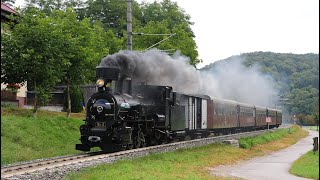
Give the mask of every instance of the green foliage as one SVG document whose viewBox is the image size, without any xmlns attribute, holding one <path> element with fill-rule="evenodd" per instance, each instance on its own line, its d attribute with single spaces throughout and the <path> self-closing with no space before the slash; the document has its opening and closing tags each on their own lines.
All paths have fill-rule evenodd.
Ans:
<svg viewBox="0 0 320 180">
<path fill-rule="evenodd" d="M 190 59 L 190 64 L 195 65 L 202 61 L 198 57 L 197 46 L 193 38 L 195 37 L 190 25 L 194 25 L 190 20 L 190 16 L 183 11 L 176 3 L 169 0 L 165 0 L 160 2 L 146 3 L 142 4 L 142 9 L 144 21 L 142 23 L 143 26 L 136 28 L 135 32 L 140 32 L 148 34 L 176 34 L 167 40 L 159 44 L 156 48 L 164 50 L 174 50 L 168 52 L 180 51 L 182 55 L 188 56 Z M 152 36 L 147 37 L 143 36 L 134 36 L 133 42 L 135 49 L 137 45 L 139 50 L 143 50 L 163 40 L 167 36 Z"/>
<path fill-rule="evenodd" d="M 313 152 L 314 151 L 309 151 L 294 162 L 289 171 L 291 173 L 301 177 L 309 178 L 314 179 L 319 179 L 319 151 L 317 151 L 315 155 Z"/>
<path fill-rule="evenodd" d="M 298 121 L 297 123 L 303 125 L 307 126 L 316 125 L 317 123 L 315 119 L 317 118 L 313 115 L 309 115 L 299 114 L 296 116 Z"/>
<path fill-rule="evenodd" d="M 143 27 L 135 29 L 136 31 L 145 33 L 150 34 L 168 34 L 173 33 L 177 34 L 172 37 L 156 46 L 158 49 L 171 50 L 175 50 L 173 51 L 178 50 L 184 55 L 190 57 L 190 64 L 195 65 L 201 61 L 197 59 L 198 55 L 196 48 L 197 47 L 195 41 L 191 38 L 192 34 L 187 31 L 188 26 L 185 24 L 179 24 L 175 25 L 171 31 L 170 28 L 170 24 L 168 20 L 161 21 L 151 21 Z M 145 36 L 136 36 L 134 40 L 134 48 L 140 50 L 144 50 L 159 42 L 165 38 L 165 36 Z"/>
<path fill-rule="evenodd" d="M 28 9 L 37 8 L 43 12 L 47 14 L 49 14 L 58 9 L 59 10 L 64 10 L 68 8 L 71 8 L 82 9 L 84 5 L 84 1 L 82 0 L 25 0 L 26 4 L 25 10 Z"/>
<path fill-rule="evenodd" d="M 176 33 L 176 35 L 154 47 L 156 48 L 166 50 L 171 50 L 167 53 L 172 53 L 175 51 L 179 51 L 184 55 L 190 57 L 190 64 L 195 65 L 202 61 L 198 57 L 197 47 L 194 38 L 195 36 L 191 28 L 192 22 L 190 21 L 191 17 L 184 10 L 179 7 L 177 3 L 169 0 L 165 0 L 160 2 L 146 3 L 139 4 L 135 1 L 132 1 L 132 20 L 133 32 L 137 32 L 147 34 L 171 34 Z M 110 0 L 106 1 L 102 0 L 87 0 L 89 1 L 75 0 L 70 1 L 62 0 L 55 1 L 53 0 L 27 0 L 27 5 L 25 11 L 36 8 L 48 15 L 52 14 L 56 9 L 65 10 L 70 7 L 74 8 L 77 15 L 77 19 L 82 20 L 88 18 L 91 23 L 96 23 L 101 25 L 107 33 L 108 38 L 104 40 L 105 44 L 109 50 L 110 55 L 119 51 L 119 50 L 127 48 L 127 1 Z M 133 35 L 133 50 L 143 50 L 163 40 L 166 36 L 143 36 Z"/>
<path fill-rule="evenodd" d="M 82 104 L 80 103 L 84 102 L 84 98 L 83 93 L 81 89 L 82 88 L 76 87 L 78 86 L 74 86 L 70 88 L 71 92 L 70 91 L 71 105 L 71 112 L 76 113 L 81 112 L 83 109 Z M 67 109 L 67 103 L 68 105 L 67 98 L 67 89 L 65 89 L 64 92 L 64 109 Z"/>
<path fill-rule="evenodd" d="M 288 134 L 294 133 L 297 129 L 299 127 L 295 126 L 293 128 L 287 129 L 281 129 L 274 132 L 272 132 L 260 135 L 254 137 L 250 137 L 240 138 L 239 142 L 239 146 L 242 148 L 248 149 L 252 147 L 257 145 L 262 144 L 279 139 L 283 137 Z"/>
<path fill-rule="evenodd" d="M 288 107 L 289 112 L 291 112 L 294 114 L 298 114 L 302 113 L 305 114 L 309 114 L 316 113 L 315 110 L 315 105 L 316 107 L 319 101 L 319 88 L 315 88 L 310 86 L 307 87 L 297 88 L 294 89 L 286 95 L 285 96 L 286 99 L 289 99 L 287 107 Z"/>
<path fill-rule="evenodd" d="M 266 52 L 256 52 L 254 53 L 250 53 L 242 54 L 241 57 L 245 59 L 245 64 L 260 64 L 262 72 L 272 75 L 276 82 L 279 88 L 281 98 L 285 100 L 281 102 L 281 105 L 284 105 L 290 114 L 300 114 L 300 113 L 308 115 L 312 114 L 316 114 L 315 106 L 319 105 L 319 54 L 311 54 L 313 53 L 299 55 L 295 54 L 286 54 Z"/>
<path fill-rule="evenodd" d="M 67 11 L 54 10 L 51 15 L 52 16 L 59 21 L 59 27 L 62 33 L 67 34 L 66 45 L 64 49 L 59 50 L 59 55 L 65 55 L 69 66 L 64 70 L 65 75 L 62 79 L 66 82 L 72 84 L 78 84 L 87 82 L 92 81 L 95 68 L 95 66 L 102 60 L 100 59 L 108 54 L 107 44 L 105 42 L 108 38 L 108 36 L 104 30 L 100 27 L 98 23 L 91 24 L 88 19 L 83 19 L 82 21 L 78 21 L 75 12 L 70 9 L 65 10 Z"/>
<path fill-rule="evenodd" d="M 49 93 L 55 84 L 59 82 L 68 63 L 65 56 L 58 54 L 57 50 L 62 49 L 66 49 L 67 46 L 65 41 L 67 35 L 59 32 L 60 30 L 58 26 L 55 26 L 53 22 L 57 21 L 51 17 L 47 17 L 39 11 L 31 10 L 30 12 L 25 14 L 19 18 L 19 23 L 14 26 L 10 33 L 1 33 L 1 51 L 6 53 L 2 53 L 1 70 L 2 82 L 7 83 L 25 83 L 27 80 L 37 93 L 37 104 L 44 104 L 48 101 Z"/>
<path fill-rule="evenodd" d="M 38 105 L 44 105 L 50 100 L 50 92 L 57 83 L 61 82 L 71 85 L 83 84 L 95 80 L 95 66 L 100 63 L 101 58 L 108 54 L 108 50 L 107 46 L 119 47 L 120 42 L 109 32 L 105 32 L 99 23 L 90 23 L 88 18 L 79 21 L 76 14 L 72 9 L 60 10 L 54 9 L 46 14 L 38 9 L 29 7 L 25 9 L 19 19 L 19 23 L 15 25 L 10 34 L 1 34 L 2 38 L 1 44 L 2 52 L 5 52 L 2 57 L 1 68 L 2 82 L 9 83 L 22 83 L 28 81 L 28 90 L 35 90 L 37 93 L 37 101 Z"/>
<path fill-rule="evenodd" d="M 82 16 L 79 18 L 90 17 L 91 21 L 95 21 L 97 20 L 101 22 L 105 30 L 111 30 L 119 36 L 123 36 L 126 30 L 127 24 L 127 1 L 109 0 L 108 1 L 102 0 L 89 0 L 86 2 L 87 6 L 84 10 L 84 13 L 80 15 Z M 142 13 L 139 5 L 136 1 L 132 1 L 133 23 L 133 27 L 141 23 L 142 17 Z"/>
<path fill-rule="evenodd" d="M 142 9 L 144 21 L 143 22 L 143 26 L 147 25 L 150 22 L 158 22 L 166 20 L 168 23 L 168 29 L 171 30 L 177 25 L 185 24 L 187 28 L 183 28 L 186 33 L 190 33 L 191 37 L 195 37 L 189 25 L 193 25 L 194 23 L 190 21 L 191 17 L 182 9 L 178 6 L 177 2 L 173 2 L 169 0 L 164 0 L 159 2 L 155 1 L 152 3 L 143 3 L 141 7 Z"/>
<path fill-rule="evenodd" d="M 34 159 L 52 157 L 78 153 L 74 148 L 75 144 L 78 143 L 79 133 L 79 127 L 82 123 L 81 120 L 72 118 L 67 119 L 66 117 L 48 115 L 44 117 L 33 118 L 31 111 L 23 111 L 28 116 L 14 115 L 1 115 L 1 165 L 24 161 L 28 161 Z"/>
<path fill-rule="evenodd" d="M 309 126 L 308 129 L 311 130 L 315 131 L 319 131 L 319 126 Z"/>
<path fill-rule="evenodd" d="M 172 34 L 176 33 L 176 35 L 153 47 L 164 50 L 170 49 L 169 54 L 175 51 L 179 51 L 184 55 L 190 57 L 190 64 L 195 65 L 199 62 L 197 48 L 194 38 L 194 34 L 191 29 L 192 22 L 190 22 L 190 16 L 183 11 L 176 3 L 169 0 L 165 0 L 161 2 L 143 3 L 140 5 L 134 1 L 132 2 L 133 22 L 133 31 L 136 32 L 146 34 Z M 101 0 L 87 0 L 87 7 L 84 9 L 85 13 L 81 15 L 84 17 L 90 17 L 91 21 L 100 21 L 105 30 L 112 30 L 113 33 L 117 34 L 123 46 L 117 46 L 109 52 L 114 53 L 126 48 L 127 36 L 126 37 L 127 31 L 126 18 L 127 4 L 125 1 L 121 2 L 114 0 L 105 1 Z M 161 41 L 168 36 L 133 35 L 133 50 L 144 50 L 152 46 Z"/>
</svg>

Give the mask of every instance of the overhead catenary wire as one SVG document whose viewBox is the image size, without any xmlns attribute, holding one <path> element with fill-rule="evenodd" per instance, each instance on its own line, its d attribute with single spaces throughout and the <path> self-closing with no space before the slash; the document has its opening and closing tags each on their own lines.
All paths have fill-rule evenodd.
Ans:
<svg viewBox="0 0 320 180">
<path fill-rule="evenodd" d="M 143 33 L 139 32 L 141 33 L 132 32 L 132 35 L 140 35 L 153 36 L 169 36 L 173 34 L 155 34 Z"/>
<path fill-rule="evenodd" d="M 175 35 L 177 34 L 174 34 L 176 33 L 172 34 L 169 36 L 158 42 L 143 50 L 144 51 L 146 51 L 152 48 L 166 40 Z"/>
</svg>

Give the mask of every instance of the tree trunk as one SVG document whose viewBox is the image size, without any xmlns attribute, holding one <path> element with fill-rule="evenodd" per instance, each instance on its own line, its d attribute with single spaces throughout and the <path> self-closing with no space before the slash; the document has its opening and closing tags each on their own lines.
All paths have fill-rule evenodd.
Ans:
<svg viewBox="0 0 320 180">
<path fill-rule="evenodd" d="M 35 93 L 34 106 L 33 113 L 33 117 L 37 117 L 38 109 L 39 108 L 38 105 L 39 107 L 38 102 L 38 97 L 36 87 L 36 82 L 35 84 L 35 88 L 34 86 Z"/>
<path fill-rule="evenodd" d="M 70 89 L 70 84 L 68 80 L 67 85 L 67 103 L 68 101 L 67 106 L 67 117 L 69 118 L 71 114 L 71 99 L 70 92 L 71 94 Z"/>
</svg>

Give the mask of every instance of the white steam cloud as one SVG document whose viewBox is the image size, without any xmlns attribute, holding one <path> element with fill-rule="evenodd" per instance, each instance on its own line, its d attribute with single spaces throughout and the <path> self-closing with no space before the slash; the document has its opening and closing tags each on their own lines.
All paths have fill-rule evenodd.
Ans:
<svg viewBox="0 0 320 180">
<path fill-rule="evenodd" d="M 215 71 L 200 71 L 191 65 L 189 63 L 189 58 L 181 55 L 177 52 L 172 56 L 155 49 L 144 52 L 124 51 L 105 57 L 100 64 L 100 66 L 113 67 L 119 67 L 121 73 L 131 77 L 134 83 L 137 84 L 144 83 L 152 85 L 159 85 L 172 86 L 174 91 L 189 94 L 203 94 L 222 99 L 227 99 L 250 104 L 270 107 L 274 107 L 275 101 L 277 94 L 274 84 L 271 78 L 259 72 L 257 66 L 247 68 L 242 64 L 243 60 L 241 59 L 233 59 L 230 61 L 220 63 L 215 67 Z"/>
</svg>

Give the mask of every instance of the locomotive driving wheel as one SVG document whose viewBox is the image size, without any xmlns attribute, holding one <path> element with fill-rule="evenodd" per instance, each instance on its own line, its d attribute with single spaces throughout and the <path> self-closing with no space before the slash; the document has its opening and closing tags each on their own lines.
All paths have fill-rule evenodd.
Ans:
<svg viewBox="0 0 320 180">
<path fill-rule="evenodd" d="M 143 132 L 139 130 L 135 137 L 134 136 L 134 141 L 133 145 L 134 143 L 134 148 L 138 148 L 147 146 L 146 145 L 146 142 L 145 137 Z"/>
<path fill-rule="evenodd" d="M 134 144 L 130 143 L 129 142 L 126 146 L 126 149 L 129 150 L 130 150 L 134 148 Z"/>
<path fill-rule="evenodd" d="M 129 134 L 129 139 L 130 139 L 129 143 L 126 144 L 126 149 L 129 150 L 133 149 L 134 147 L 133 140 L 134 142 L 133 137 L 132 129 Z"/>
<path fill-rule="evenodd" d="M 190 135 L 186 135 L 184 138 L 184 141 L 190 141 L 192 139 Z"/>
<path fill-rule="evenodd" d="M 155 137 L 156 143 L 160 145 L 161 144 L 163 143 L 163 139 L 161 133 L 158 131 L 155 132 Z"/>
</svg>

